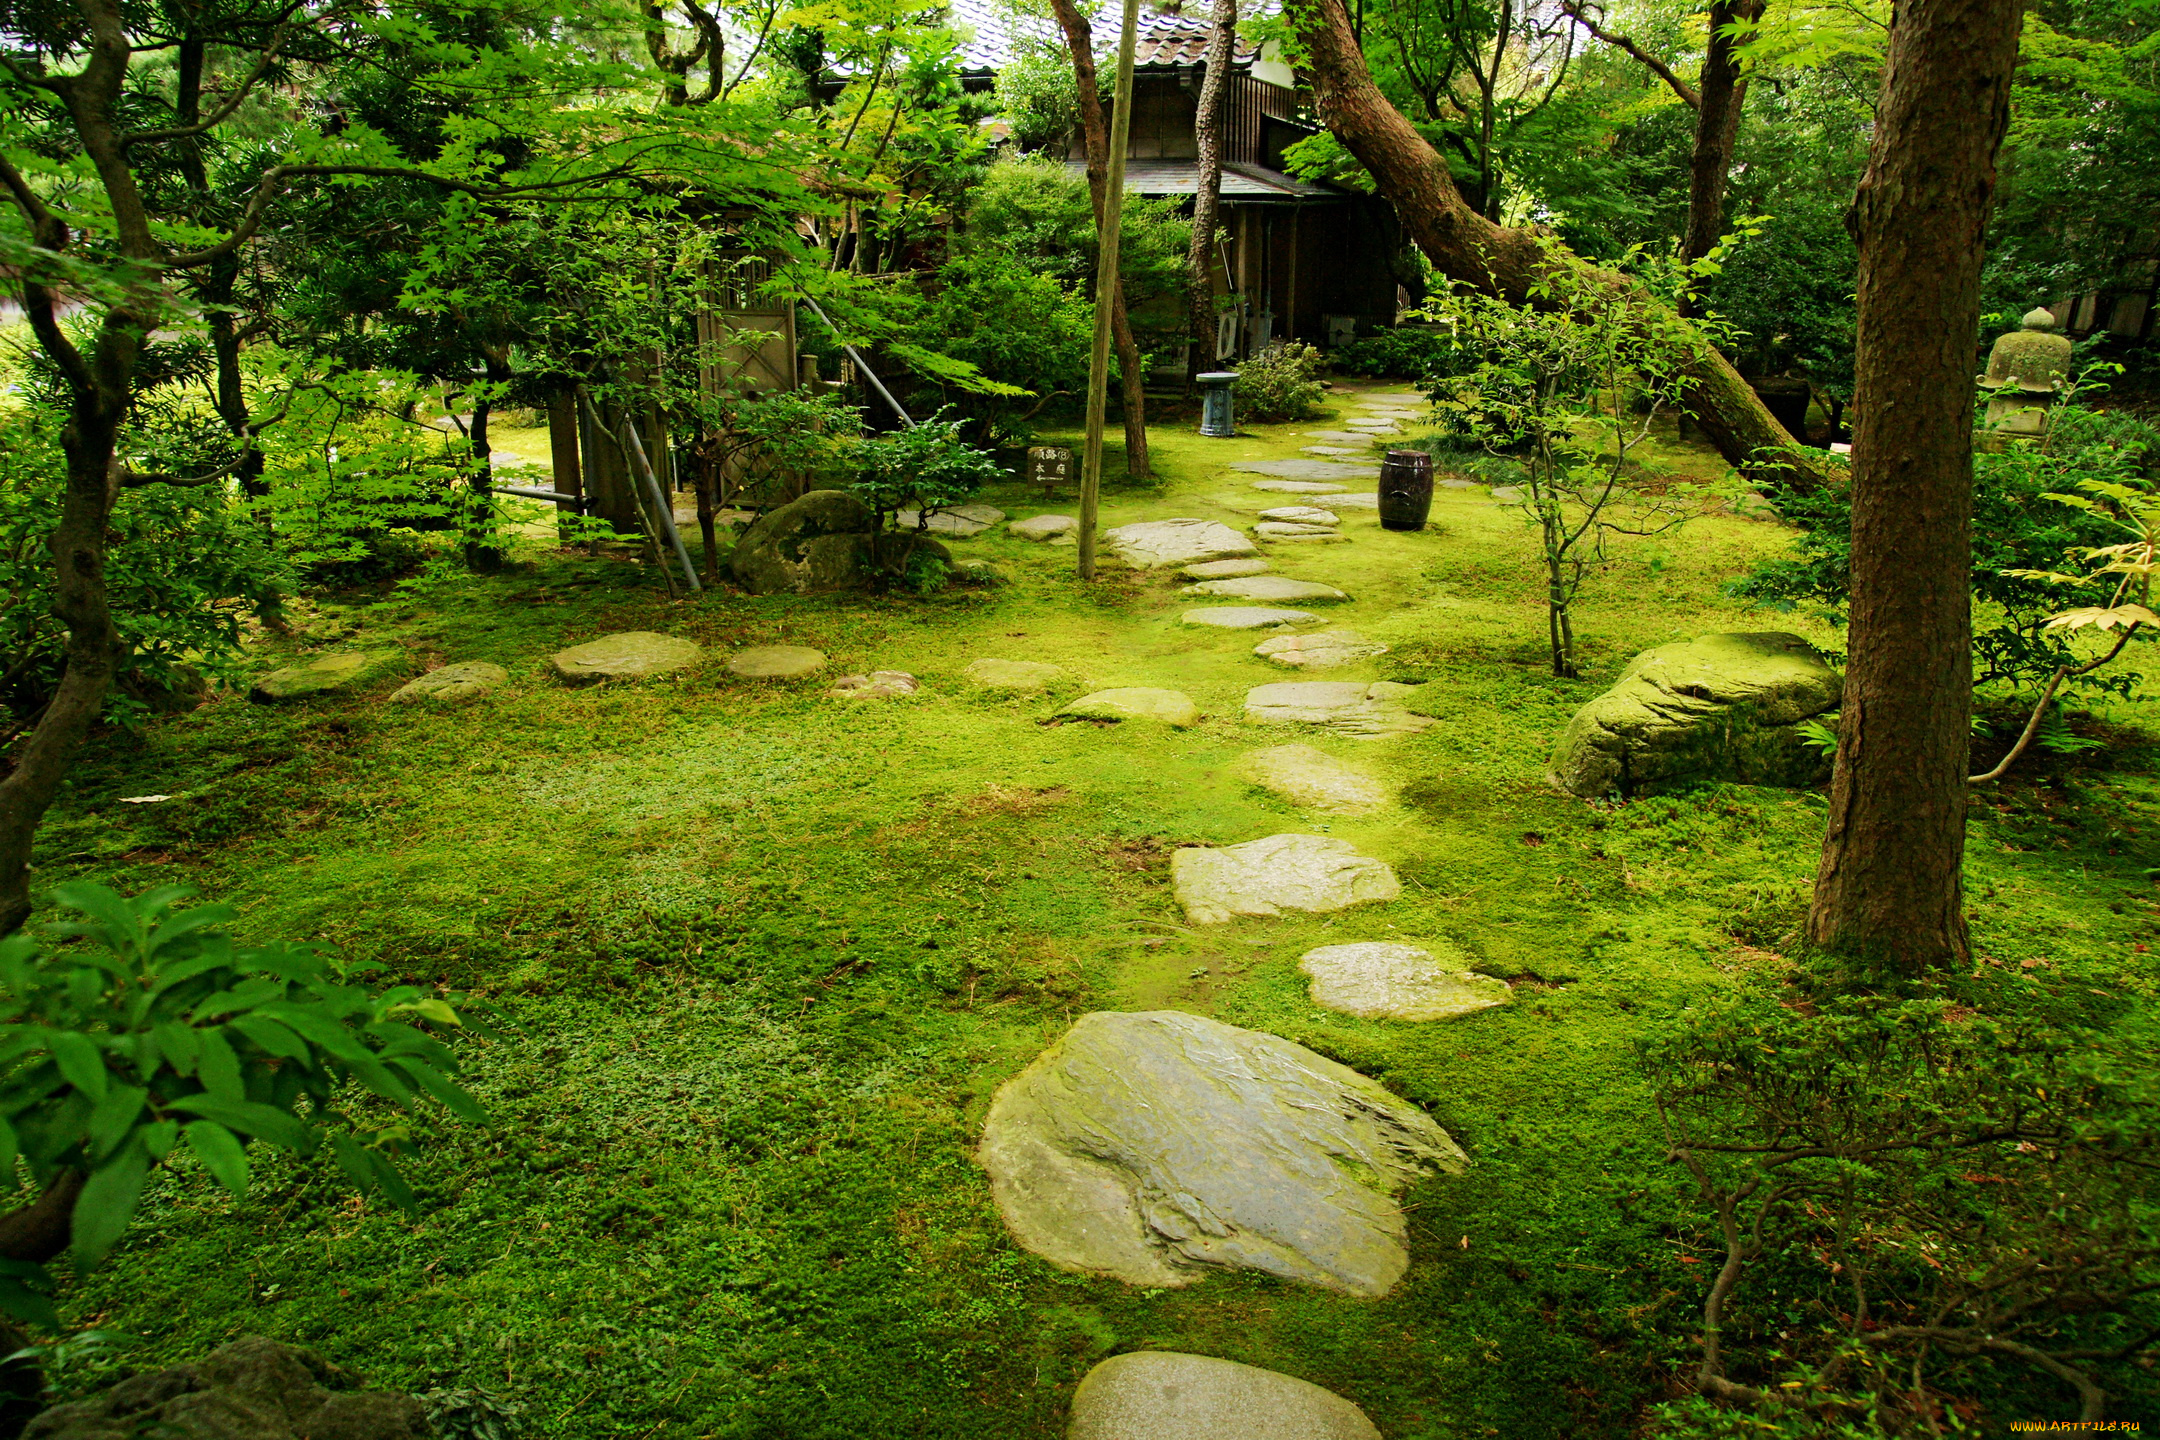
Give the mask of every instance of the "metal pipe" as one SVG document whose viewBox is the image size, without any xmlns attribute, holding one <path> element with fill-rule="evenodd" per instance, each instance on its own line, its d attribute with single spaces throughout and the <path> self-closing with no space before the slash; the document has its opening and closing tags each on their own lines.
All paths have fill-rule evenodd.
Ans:
<svg viewBox="0 0 2160 1440">
<path fill-rule="evenodd" d="M 626 405 L 622 429 L 625 449 L 633 469 L 643 484 L 653 511 L 655 523 L 673 550 L 682 569 L 690 592 L 699 593 L 702 588 L 684 543 L 674 522 L 671 499 L 659 484 L 638 432 L 638 428 Z"/>
<path fill-rule="evenodd" d="M 579 497 L 552 490 L 547 490 L 530 487 L 496 484 L 490 488 L 495 493 L 580 506 Z"/>
<path fill-rule="evenodd" d="M 842 340 L 842 348 L 868 383 L 908 428 L 915 428 L 916 423 L 882 383 L 855 347 Z M 806 295 L 801 299 L 838 339 L 840 332 L 814 299 Z"/>
</svg>

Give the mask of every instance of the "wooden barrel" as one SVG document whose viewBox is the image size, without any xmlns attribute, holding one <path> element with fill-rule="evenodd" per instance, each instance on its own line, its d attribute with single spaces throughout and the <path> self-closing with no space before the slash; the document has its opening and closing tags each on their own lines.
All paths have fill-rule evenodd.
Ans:
<svg viewBox="0 0 2160 1440">
<path fill-rule="evenodd" d="M 1425 452 L 1410 450 L 1390 450 L 1382 464 L 1378 492 L 1378 514 L 1383 528 L 1399 531 L 1419 531 L 1426 525 L 1434 488 L 1432 457 Z"/>
</svg>

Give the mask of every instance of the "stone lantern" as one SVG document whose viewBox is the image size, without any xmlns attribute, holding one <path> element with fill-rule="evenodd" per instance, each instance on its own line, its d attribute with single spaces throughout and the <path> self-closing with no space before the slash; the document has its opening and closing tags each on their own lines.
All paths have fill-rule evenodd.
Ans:
<svg viewBox="0 0 2160 1440">
<path fill-rule="evenodd" d="M 1999 336 L 1991 349 L 1987 371 L 1978 382 L 1991 395 L 1982 425 L 1983 448 L 1997 449 L 2016 437 L 2036 438 L 2045 434 L 2054 397 L 2067 384 L 2073 343 L 2058 331 L 2051 312 L 2038 307 L 2023 316 L 2022 329 Z"/>
</svg>

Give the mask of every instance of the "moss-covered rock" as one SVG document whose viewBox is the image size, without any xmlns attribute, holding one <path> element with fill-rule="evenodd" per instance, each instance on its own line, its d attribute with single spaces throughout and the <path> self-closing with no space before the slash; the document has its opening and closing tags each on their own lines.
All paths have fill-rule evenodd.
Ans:
<svg viewBox="0 0 2160 1440">
<path fill-rule="evenodd" d="M 703 648 L 691 641 L 654 632 L 638 631 L 612 635 L 555 653 L 547 660 L 551 670 L 565 685 L 580 686 L 615 680 L 641 680 L 690 666 L 702 659 Z"/>
<path fill-rule="evenodd" d="M 50 1409 L 34 1419 L 23 1433 L 38 1440 L 116 1440 L 122 1436 L 173 1435 L 198 1440 L 332 1440 L 419 1440 L 433 1433 L 423 1407 L 409 1396 L 353 1390 L 353 1377 L 310 1353 L 255 1336 L 244 1336 L 193 1363 L 131 1377 L 90 1398 Z"/>
<path fill-rule="evenodd" d="M 424 675 L 395 691 L 389 698 L 392 703 L 453 706 L 469 703 L 506 682 L 509 676 L 504 668 L 489 662 L 474 661 L 448 665 Z"/>
<path fill-rule="evenodd" d="M 1551 782 L 1577 795 L 1640 794 L 1708 781 L 1800 787 L 1821 781 L 1829 764 L 1801 740 L 1797 723 L 1837 707 L 1843 681 L 1801 636 L 1774 632 L 1715 634 L 1657 647 L 1638 656 L 1609 691 L 1578 710 L 1557 746 L 1550 765 Z"/>
<path fill-rule="evenodd" d="M 760 518 L 747 529 L 729 557 L 729 567 L 737 582 L 753 594 L 808 593 L 848 588 L 864 581 L 872 562 L 872 535 L 876 528 L 876 515 L 856 497 L 839 490 L 812 491 Z"/>
<path fill-rule="evenodd" d="M 326 653 L 302 663 L 276 670 L 259 678 L 250 690 L 250 698 L 259 703 L 289 703 L 331 694 L 348 693 L 386 674 L 401 660 L 401 653 L 390 648 Z"/>
</svg>

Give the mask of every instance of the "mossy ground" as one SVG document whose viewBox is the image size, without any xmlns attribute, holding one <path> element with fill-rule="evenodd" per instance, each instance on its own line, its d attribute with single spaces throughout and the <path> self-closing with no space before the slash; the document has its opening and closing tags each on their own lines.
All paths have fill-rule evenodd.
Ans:
<svg viewBox="0 0 2160 1440">
<path fill-rule="evenodd" d="M 250 935 L 319 938 L 354 960 L 492 996 L 520 1028 L 512 1042 L 464 1047 L 494 1129 L 428 1128 L 420 1220 L 352 1198 L 327 1165 L 273 1167 L 238 1205 L 182 1163 L 161 1180 L 126 1246 L 66 1292 L 69 1317 L 145 1337 L 133 1365 L 188 1356 L 244 1331 L 307 1343 L 386 1386 L 477 1385 L 516 1398 L 534 1437 L 1053 1437 L 1085 1369 L 1118 1348 L 1188 1349 L 1288 1371 L 1354 1398 L 1392 1440 L 1628 1434 L 1685 1360 L 1705 1267 L 1686 1254 L 1630 1041 L 1695 999 L 1771 966 L 1802 905 L 1820 833 L 1819 796 L 1729 787 L 1617 806 L 1550 794 L 1542 763 L 1569 715 L 1644 647 L 1717 629 L 1791 628 L 1722 596 L 1724 582 L 1789 541 L 1776 525 L 1722 517 L 1620 553 L 1578 608 L 1587 678 L 1550 678 L 1531 542 L 1516 512 L 1475 491 L 1442 491 L 1424 534 L 1382 532 L 1371 511 L 1346 513 L 1350 544 L 1275 549 L 1277 572 L 1341 585 L 1356 599 L 1328 614 L 1393 646 L 1359 676 L 1428 682 L 1429 733 L 1377 742 L 1287 733 L 1238 718 L 1246 688 L 1291 677 L 1250 655 L 1255 637 L 1180 627 L 1175 579 L 1122 571 L 1079 585 L 1072 551 L 988 536 L 955 547 L 1006 566 L 1010 587 L 910 598 L 664 598 L 648 571 L 536 547 L 514 573 L 412 593 L 324 597 L 313 631 L 433 660 L 501 662 L 512 682 L 478 706 L 440 713 L 357 698 L 270 709 L 235 697 L 96 745 L 45 833 L 40 877 L 92 876 L 130 889 L 177 881 L 238 905 Z M 1366 1071 L 1428 1108 L 1474 1157 L 1469 1175 L 1412 1191 L 1410 1276 L 1378 1303 L 1232 1274 L 1163 1293 L 1062 1274 L 1010 1243 L 970 1150 L 990 1093 L 1082 1010 L 1179 1007 L 1283 1035 Z M 1976 813 L 1969 883 L 1982 962 L 2021 972 L 2036 995 L 2149 995 L 2159 793 L 2132 706 L 2120 710 L 2105 774 L 2046 758 Z M 1397 865 L 1402 900 L 1336 916 L 1189 928 L 1167 894 L 1167 851 L 1295 829 L 1338 834 Z M 1368 938 L 1445 940 L 1483 971 L 1516 980 L 1515 1004 L 1452 1023 L 1401 1026 L 1314 1011 L 1295 964 L 1310 945 Z M 1309 421 L 1226 442 L 1159 433 L 1160 489 L 1112 487 L 1103 523 L 1192 514 L 1236 521 L 1273 502 L 1226 463 L 1296 454 Z M 1230 777 L 1242 750 L 1294 738 L 1357 760 L 1399 784 L 1403 803 L 1365 820 L 1307 816 Z M 642 686 L 564 690 L 543 673 L 548 651 L 626 628 L 664 630 L 710 646 L 704 667 Z M 815 645 L 839 673 L 896 667 L 923 678 L 915 697 L 866 703 L 724 677 L 727 652 L 762 642 Z M 1042 724 L 1059 699 L 1113 684 L 1182 688 L 1209 714 L 1196 729 Z M 1071 678 L 1045 698 L 970 692 L 960 670 L 977 656 L 1055 661 Z M 986 497 L 1017 515 L 1048 509 L 1018 487 Z M 264 669 L 306 645 L 266 644 Z"/>
</svg>

